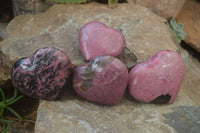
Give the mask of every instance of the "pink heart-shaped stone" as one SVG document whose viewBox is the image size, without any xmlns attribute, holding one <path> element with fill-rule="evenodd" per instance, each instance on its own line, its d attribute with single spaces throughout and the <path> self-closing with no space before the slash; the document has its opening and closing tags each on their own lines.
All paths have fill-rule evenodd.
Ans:
<svg viewBox="0 0 200 133">
<path fill-rule="evenodd" d="M 81 29 L 79 35 L 79 43 L 83 54 L 86 60 L 91 60 L 98 56 L 104 55 L 108 55 L 116 57 L 121 54 L 123 50 L 125 47 L 125 39 L 123 35 L 120 31 L 109 27 L 102 23 L 95 21 L 94 21 L 84 25 Z"/>
<path fill-rule="evenodd" d="M 125 92 L 128 81 L 128 71 L 126 67 L 121 61 L 116 58 L 109 56 L 100 56 L 91 61 L 87 64 L 84 64 L 75 68 L 73 78 L 73 86 L 78 95 L 89 101 L 90 101 L 101 104 L 110 105 L 114 105 L 119 104 Z"/>
<path fill-rule="evenodd" d="M 15 87 L 23 93 L 28 96 L 40 99 L 51 100 L 55 100 L 58 98 L 65 88 L 67 83 L 71 82 L 70 77 L 70 76 L 72 72 L 72 65 L 70 60 L 66 53 L 58 49 L 50 47 L 46 47 L 48 48 L 44 48 L 40 49 L 34 53 L 31 57 L 23 58 L 17 60 L 12 69 L 12 80 Z"/>
<path fill-rule="evenodd" d="M 172 103 L 176 98 L 181 87 L 181 85 L 184 79 L 185 69 L 184 61 L 183 60 L 179 54 L 173 51 L 165 50 L 164 50 L 157 53 L 150 58 L 150 59 L 143 63 L 141 63 L 135 66 L 131 71 L 129 75 L 129 91 L 130 95 L 134 97 L 137 100 L 143 102 L 165 103 Z"/>
</svg>

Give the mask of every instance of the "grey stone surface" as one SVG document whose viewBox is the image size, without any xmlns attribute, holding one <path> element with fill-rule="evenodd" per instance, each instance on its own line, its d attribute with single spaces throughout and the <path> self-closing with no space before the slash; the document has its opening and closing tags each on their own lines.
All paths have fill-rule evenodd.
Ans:
<svg viewBox="0 0 200 133">
<path fill-rule="evenodd" d="M 179 107 L 174 107 L 172 108 L 173 112 L 171 113 L 165 114 L 163 115 L 166 119 L 164 123 L 168 124 L 172 127 L 179 133 L 198 133 L 200 130 L 200 106 L 196 107 L 197 106 L 177 106 Z"/>
<path fill-rule="evenodd" d="M 44 13 L 39 14 L 35 15 L 28 15 L 16 17 L 8 26 L 7 30 L 10 37 L 4 41 L 0 45 L 0 49 L 5 56 L 9 66 L 12 66 L 15 61 L 19 58 L 25 56 L 29 56 L 37 49 L 48 46 L 54 46 L 58 48 L 63 49 L 69 55 L 72 60 L 74 64 L 83 62 L 83 58 L 78 44 L 78 34 L 80 29 L 85 23 L 96 20 L 104 23 L 109 26 L 120 30 L 124 35 L 126 39 L 126 44 L 129 49 L 134 52 L 137 57 L 139 62 L 145 60 L 149 57 L 154 53 L 160 50 L 164 49 L 177 50 L 177 47 L 175 46 L 168 28 L 165 24 L 166 20 L 152 13 L 147 9 L 136 5 L 126 4 L 119 4 L 117 8 L 111 9 L 104 5 L 92 2 L 81 5 L 55 5 L 48 10 Z"/>
<path fill-rule="evenodd" d="M 8 23 L 0 23 L 0 38 L 4 39 L 8 38 L 8 32 L 7 34 L 6 30 Z"/>
<path fill-rule="evenodd" d="M 184 39 L 184 41 L 188 43 L 188 45 L 189 45 L 195 49 L 200 53 L 200 19 L 198 19 L 200 16 L 200 2 L 197 0 L 187 0 L 183 8 L 180 13 L 177 17 L 177 19 L 178 23 L 182 23 L 184 25 L 184 29 L 187 35 L 186 36 Z"/>
<path fill-rule="evenodd" d="M 11 83 L 10 76 L 10 71 L 9 67 L 8 67 L 4 64 L 3 59 L 5 57 L 1 56 L 0 57 L 0 87 L 5 88 L 10 87 L 10 81 Z M 8 23 L 0 23 L 0 42 L 4 40 L 3 39 L 9 38 L 8 37 L 8 35 L 6 31 L 6 26 L 7 28 Z"/>
<path fill-rule="evenodd" d="M 16 60 L 23 57 L 32 55 L 37 49 L 49 46 L 51 46 L 62 49 L 68 54 L 71 59 L 73 64 L 77 65 L 85 62 L 80 50 L 78 42 L 78 34 L 80 29 L 85 23 L 96 20 L 104 23 L 111 27 L 118 29 L 125 35 L 127 47 L 130 50 L 135 54 L 139 62 L 143 62 L 156 52 L 165 49 L 178 51 L 174 36 L 165 24 L 166 20 L 154 14 L 149 10 L 138 5 L 120 4 L 114 9 L 110 9 L 106 6 L 98 3 L 90 2 L 91 3 L 80 5 L 55 5 L 44 13 L 33 15 L 18 16 L 9 24 L 7 30 L 9 34 L 9 37 L 0 43 L 0 48 L 2 63 L 10 69 Z M 199 76 L 200 66 L 199 62 L 191 57 L 192 56 L 182 49 L 180 52 L 186 64 L 186 73 L 184 82 L 178 97 L 174 103 L 165 105 L 147 104 L 140 103 L 136 101 L 127 94 L 124 97 L 119 105 L 115 106 L 105 106 L 94 104 L 78 97 L 70 86 L 67 88 L 60 101 L 41 101 L 38 111 L 37 121 L 35 127 L 35 132 L 38 133 L 48 132 L 52 133 L 75 132 L 83 133 L 98 132 L 119 133 L 124 132 L 128 133 L 137 132 L 145 132 L 150 133 L 154 132 L 173 133 L 178 132 L 178 129 L 167 121 L 167 120 L 171 118 L 163 115 L 175 112 L 174 108 L 178 108 L 182 106 L 187 106 L 192 108 L 200 105 L 200 101 L 198 97 L 200 93 Z M 8 80 L 11 77 L 7 76 Z"/>
<path fill-rule="evenodd" d="M 174 44 L 176 43 L 172 37 L 173 35 L 169 29 L 165 24 L 166 20 L 154 14 L 149 10 L 145 8 L 135 5 L 125 3 L 123 4 L 118 4 L 117 8 L 111 9 L 103 4 L 96 3 L 91 1 L 90 3 L 78 5 L 67 5 L 61 4 L 55 5 L 48 10 L 44 13 L 40 13 L 35 15 L 26 15 L 18 16 L 8 24 L 7 31 L 9 37 L 0 43 L 0 55 L 2 58 L 2 62 L 11 70 L 13 64 L 20 58 L 30 56 L 37 50 L 41 48 L 50 46 L 55 47 L 61 49 L 66 52 L 72 61 L 74 66 L 85 62 L 79 47 L 79 43 L 78 39 L 79 33 L 80 28 L 86 23 L 92 21 L 99 21 L 104 23 L 109 26 L 120 30 L 124 35 L 126 39 L 126 44 L 127 48 L 131 50 L 136 56 L 139 62 L 145 61 L 148 58 L 153 54 L 158 51 L 166 49 L 177 51 L 177 46 Z M 135 58 L 132 56 L 121 56 L 124 57 L 128 57 L 131 59 L 124 59 L 134 62 L 128 62 L 127 67 L 131 66 L 135 64 Z M 9 76 L 5 77 L 9 79 L 10 74 Z M 1 82 L 4 82 L 3 78 Z"/>
<path fill-rule="evenodd" d="M 176 17 L 179 13 L 184 5 L 184 4 L 186 0 L 133 0 L 134 2 L 135 3 L 148 8 L 153 12 L 167 19 L 169 19 L 173 17 L 176 18 Z"/>
<path fill-rule="evenodd" d="M 0 64 L 0 87 L 2 88 L 6 88 L 11 86 L 11 83 L 10 70 L 7 66 Z M 1 63 L 1 59 L 0 61 Z"/>
<path fill-rule="evenodd" d="M 52 5 L 50 2 L 46 2 L 43 0 L 12 0 L 13 12 L 14 16 L 22 15 L 23 14 L 34 14 L 39 13 L 44 11 Z"/>
<path fill-rule="evenodd" d="M 199 92 L 200 94 L 200 85 L 199 81 L 200 63 L 197 59 L 193 58 L 188 52 L 181 48 L 181 55 L 185 61 L 186 69 L 186 73 L 184 82 L 181 89 L 175 102 L 171 104 L 165 104 L 161 105 L 140 103 L 131 98 L 128 94 L 126 94 L 119 105 L 115 106 L 104 106 L 91 103 L 84 100 L 80 98 L 72 91 L 67 91 L 63 96 L 61 101 L 51 102 L 45 101 L 41 101 L 38 111 L 38 115 L 35 130 L 36 133 L 47 132 L 57 133 L 68 132 L 91 133 L 90 132 L 120 133 L 122 132 L 126 133 L 139 132 L 151 133 L 153 132 L 170 133 L 198 133 L 195 131 L 199 131 L 200 105 Z"/>
</svg>

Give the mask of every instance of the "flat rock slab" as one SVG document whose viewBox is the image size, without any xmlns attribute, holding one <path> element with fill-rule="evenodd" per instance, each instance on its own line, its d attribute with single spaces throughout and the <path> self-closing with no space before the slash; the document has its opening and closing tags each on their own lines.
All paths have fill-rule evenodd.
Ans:
<svg viewBox="0 0 200 133">
<path fill-rule="evenodd" d="M 184 6 L 180 13 L 177 17 L 178 23 L 180 23 L 184 24 L 184 30 L 186 31 L 187 35 L 184 40 L 186 42 L 195 49 L 199 52 L 200 52 L 200 7 L 200 1 L 198 0 L 187 0 L 187 1 Z"/>
<path fill-rule="evenodd" d="M 64 102 L 56 102 L 52 103 L 44 101 L 40 104 L 38 115 L 38 119 L 36 123 L 35 133 L 49 132 L 53 133 L 74 132 L 86 133 L 105 132 L 111 133 L 112 132 L 119 133 L 126 132 L 124 133 L 135 132 L 145 132 L 149 133 L 156 132 L 164 132 L 168 133 L 172 132 L 176 133 L 176 126 L 174 129 L 167 120 L 174 120 L 167 115 L 173 113 L 173 107 L 179 105 L 185 106 L 183 105 L 186 103 L 182 103 L 178 101 L 175 104 L 162 106 L 140 104 L 136 102 L 131 99 L 124 99 L 120 105 L 112 107 L 94 105 L 94 104 L 79 100 L 67 100 Z M 189 104 L 189 100 L 186 104 L 188 108 L 195 108 L 195 106 Z M 198 120 L 194 122 L 199 126 Z M 200 114 L 194 114 L 196 118 Z M 194 111 L 198 112 L 198 108 Z M 173 119 L 181 119 L 181 117 Z M 181 121 L 176 121 L 177 123 Z"/>
<path fill-rule="evenodd" d="M 19 0 L 21 1 L 17 0 L 12 0 L 13 12 L 14 16 L 16 16 L 24 14 L 34 14 L 45 11 L 46 9 L 52 5 L 53 4 L 51 4 L 48 2 L 46 2 L 42 0 Z"/>
<path fill-rule="evenodd" d="M 47 102 L 49 101 L 41 101 L 38 111 L 37 121 L 35 127 L 35 133 L 49 132 L 54 133 L 72 132 L 81 133 L 103 133 L 101 132 L 110 133 L 130 133 L 134 132 L 143 133 L 143 132 L 148 133 L 156 132 L 169 133 L 197 133 L 200 129 L 200 85 L 199 81 L 200 79 L 199 75 L 200 71 L 200 62 L 189 55 L 186 51 L 182 49 L 181 54 L 185 62 L 186 66 L 186 74 L 185 79 L 177 99 L 174 103 L 170 104 L 165 104 L 161 105 L 140 103 L 136 101 L 131 97 L 127 93 L 122 100 L 120 104 L 116 106 L 104 106 L 91 103 L 84 100 L 79 97 L 72 91 L 68 91 L 63 97 L 61 101 Z"/>
<path fill-rule="evenodd" d="M 11 86 L 10 82 L 11 83 L 10 69 L 7 67 L 1 64 L 0 65 L 0 87 L 2 88 L 6 88 Z"/>
<path fill-rule="evenodd" d="M 169 19 L 173 17 L 176 18 L 176 17 L 179 13 L 183 6 L 186 0 L 158 0 L 160 1 L 156 0 L 133 0 L 134 2 L 135 3 L 148 8 L 152 10 L 152 12 L 153 12 L 164 18 Z"/>
<path fill-rule="evenodd" d="M 189 96 L 196 105 L 200 105 L 200 81 L 199 83 L 200 79 L 200 61 L 199 56 L 200 58 L 200 53 L 196 52 L 192 52 L 195 50 L 192 51 L 190 47 L 189 52 L 188 52 L 182 49 L 181 51 L 181 55 L 185 63 L 186 67 L 186 71 L 183 84 L 182 85 L 182 91 Z M 188 47 L 185 43 L 184 49 L 185 48 Z M 191 56 L 192 55 L 194 56 Z"/>
<path fill-rule="evenodd" d="M 0 23 L 0 38 L 4 39 L 8 38 L 8 34 L 7 34 L 6 30 L 8 23 Z"/>
<path fill-rule="evenodd" d="M 122 4 L 118 4 L 117 8 L 111 9 L 107 8 L 107 6 L 93 2 L 80 5 L 55 5 L 44 13 L 33 15 L 18 16 L 8 25 L 7 30 L 10 37 L 0 43 L 0 52 L 3 59 L 3 64 L 6 64 L 10 68 L 18 58 L 30 56 L 38 49 L 51 46 L 61 49 L 67 53 L 74 65 L 77 65 L 85 62 L 79 46 L 78 37 L 80 28 L 86 23 L 97 20 L 104 23 L 109 26 L 120 30 L 124 35 L 126 39 L 126 44 L 129 51 L 123 53 L 130 53 L 131 50 L 136 55 L 138 62 L 142 62 L 146 60 L 155 53 L 161 50 L 172 50 L 177 51 L 178 49 L 173 38 L 174 36 L 170 30 L 165 24 L 166 20 L 152 13 L 149 9 L 135 5 L 131 5 L 126 3 Z M 150 131 L 148 132 L 165 131 L 176 131 L 167 124 L 163 123 L 164 118 L 161 113 L 167 113 L 171 111 L 171 107 L 183 105 L 188 106 L 194 106 L 193 101 L 182 91 L 180 94 L 180 98 L 173 104 L 166 106 L 158 106 L 150 104 L 141 104 L 133 100 L 129 95 L 125 97 L 120 105 L 112 107 L 96 105 L 79 98 L 73 91 L 71 93 L 66 90 L 66 95 L 63 96 L 62 100 L 53 102 L 41 101 L 41 102 L 38 112 L 38 116 L 35 129 L 36 133 L 47 132 L 55 133 L 70 132 L 130 132 L 134 131 L 143 132 Z"/>
<path fill-rule="evenodd" d="M 105 5 L 93 2 L 87 4 L 75 5 L 65 5 L 59 4 L 52 7 L 44 13 L 39 14 L 35 15 L 28 15 L 16 17 L 7 27 L 7 31 L 10 37 L 4 41 L 0 45 L 0 49 L 5 57 L 7 64 L 11 67 L 18 58 L 22 57 L 29 56 L 33 54 L 37 49 L 44 47 L 51 46 L 62 49 L 68 54 L 71 59 L 73 64 L 79 64 L 84 62 L 84 59 L 80 50 L 79 45 L 78 37 L 80 28 L 86 23 L 93 21 L 99 21 L 104 23 L 109 26 L 117 29 L 121 31 L 124 35 L 126 39 L 126 44 L 129 49 L 134 52 L 139 62 L 143 61 L 147 59 L 157 51 L 167 49 L 176 51 L 177 49 L 171 37 L 172 35 L 169 30 L 165 23 L 166 20 L 152 13 L 148 9 L 135 5 L 128 4 L 126 3 L 117 5 L 117 8 L 111 9 L 106 6 Z"/>
<path fill-rule="evenodd" d="M 164 117 L 167 119 L 163 122 L 168 124 L 172 127 L 175 128 L 178 133 L 198 133 L 200 130 L 200 106 L 197 107 L 193 106 L 177 106 L 179 107 L 174 107 L 172 108 L 173 112 L 166 114 L 164 114 Z"/>
<path fill-rule="evenodd" d="M 9 88 L 10 86 L 11 79 L 10 75 L 10 71 L 9 67 L 6 66 L 3 62 L 3 58 L 4 57 L 0 56 L 0 87 L 3 88 Z M 4 40 L 1 38 L 1 32 L 0 34 L 0 42 Z M 0 30 L 1 28 L 1 23 L 0 25 Z"/>
<path fill-rule="evenodd" d="M 19 58 L 31 56 L 35 51 L 41 48 L 50 46 L 55 47 L 61 49 L 67 53 L 71 60 L 73 65 L 83 64 L 85 61 L 80 49 L 79 44 L 79 32 L 81 27 L 85 24 L 91 21 L 99 21 L 111 27 L 120 30 L 124 34 L 126 41 L 126 45 L 129 50 L 124 51 L 125 55 L 119 57 L 129 68 L 136 64 L 134 55 L 129 51 L 132 51 L 136 56 L 139 62 L 145 61 L 152 55 L 157 52 L 161 50 L 172 50 L 177 51 L 176 40 L 175 42 L 176 38 L 165 24 L 166 20 L 154 14 L 146 8 L 141 7 L 137 5 L 133 5 L 125 3 L 123 4 L 118 4 L 117 8 L 111 9 L 103 4 L 93 2 L 87 3 L 89 4 L 72 5 L 63 4 L 55 5 L 48 10 L 44 13 L 40 13 L 35 15 L 30 15 L 18 16 L 8 24 L 7 31 L 9 37 L 0 43 L 0 54 L 3 58 L 3 63 L 7 65 L 10 70 L 12 66 Z M 7 76 L 6 79 L 10 79 L 10 76 Z"/>
</svg>

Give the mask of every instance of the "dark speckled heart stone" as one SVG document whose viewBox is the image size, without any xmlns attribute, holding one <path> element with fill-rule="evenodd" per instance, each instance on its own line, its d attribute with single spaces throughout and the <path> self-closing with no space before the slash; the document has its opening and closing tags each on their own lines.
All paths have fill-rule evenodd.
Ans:
<svg viewBox="0 0 200 133">
<path fill-rule="evenodd" d="M 46 48 L 40 49 L 34 53 L 31 57 L 19 59 L 14 65 L 12 69 L 12 83 L 13 81 L 15 87 L 23 93 L 28 96 L 41 99 L 50 100 L 57 100 L 60 95 L 60 94 L 63 90 L 65 85 L 69 82 L 71 73 L 72 73 L 72 65 L 70 60 L 66 53 L 58 49 L 50 47 Z"/>
</svg>

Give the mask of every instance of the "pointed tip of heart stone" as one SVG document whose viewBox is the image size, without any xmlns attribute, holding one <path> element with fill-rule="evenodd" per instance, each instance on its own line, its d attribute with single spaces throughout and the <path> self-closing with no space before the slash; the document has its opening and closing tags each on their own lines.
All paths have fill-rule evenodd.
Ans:
<svg viewBox="0 0 200 133">
<path fill-rule="evenodd" d="M 121 32 L 119 30 L 111 28 L 101 22 L 93 21 L 84 25 L 81 29 L 79 35 L 79 45 L 80 43 L 81 50 L 86 60 L 91 60 L 98 56 L 104 55 L 108 55 L 116 57 L 120 55 L 125 47 L 125 38 Z"/>
</svg>

